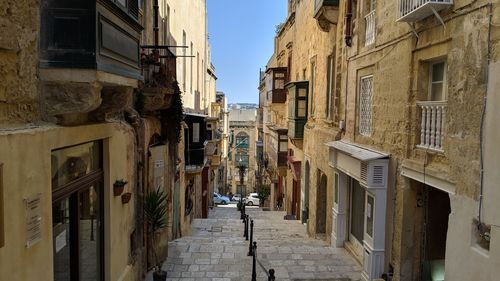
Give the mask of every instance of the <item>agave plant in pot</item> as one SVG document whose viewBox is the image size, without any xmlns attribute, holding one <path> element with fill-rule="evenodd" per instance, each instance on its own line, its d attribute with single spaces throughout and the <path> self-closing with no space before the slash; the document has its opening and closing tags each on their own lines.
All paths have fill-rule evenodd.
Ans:
<svg viewBox="0 0 500 281">
<path fill-rule="evenodd" d="M 155 267 L 153 274 L 154 281 L 166 281 L 167 273 L 161 269 L 161 262 L 159 259 L 157 249 L 157 236 L 161 230 L 165 228 L 167 224 L 167 195 L 159 187 L 158 189 L 147 192 L 144 198 L 144 213 L 149 235 L 151 239 L 152 248 L 152 252 L 154 257 Z"/>
</svg>

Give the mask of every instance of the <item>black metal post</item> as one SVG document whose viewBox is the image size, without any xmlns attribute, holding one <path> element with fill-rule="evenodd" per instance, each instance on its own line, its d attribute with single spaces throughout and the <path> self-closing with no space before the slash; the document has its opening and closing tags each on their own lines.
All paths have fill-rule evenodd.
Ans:
<svg viewBox="0 0 500 281">
<path fill-rule="evenodd" d="M 268 281 L 275 281 L 275 270 L 273 269 L 269 269 L 269 274 Z"/>
<path fill-rule="evenodd" d="M 249 251 L 247 255 L 249 256 L 253 256 L 253 250 L 252 246 L 253 242 L 253 234 L 254 224 L 254 220 L 251 220 L 250 227 L 250 238 L 249 247 Z"/>
<path fill-rule="evenodd" d="M 249 215 L 245 215 L 245 240 L 248 241 L 249 237 L 249 233 L 248 235 L 249 229 Z"/>
<path fill-rule="evenodd" d="M 257 247 L 257 242 L 253 242 L 253 256 L 252 273 L 252 281 L 256 281 L 256 263 Z"/>
<path fill-rule="evenodd" d="M 244 227 L 243 237 L 246 237 L 246 228 L 247 226 L 246 221 L 246 217 L 247 216 L 243 217 L 243 221 Z"/>
</svg>

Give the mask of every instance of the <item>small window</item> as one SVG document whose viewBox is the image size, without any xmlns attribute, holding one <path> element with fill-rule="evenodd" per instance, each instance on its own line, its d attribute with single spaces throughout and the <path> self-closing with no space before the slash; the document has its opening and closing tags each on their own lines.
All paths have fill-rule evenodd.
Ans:
<svg viewBox="0 0 500 281">
<path fill-rule="evenodd" d="M 358 123 L 359 129 L 359 134 L 367 136 L 371 136 L 372 126 L 372 106 L 373 84 L 373 76 L 365 76 L 360 79 L 359 92 L 359 125 Z"/>
<path fill-rule="evenodd" d="M 312 62 L 311 63 L 311 67 L 310 86 L 310 90 L 309 94 L 310 98 L 310 111 L 311 115 L 314 115 L 315 111 L 315 99 L 314 101 L 315 90 L 314 86 L 315 84 L 316 66 L 316 62 L 314 61 Z"/>
<path fill-rule="evenodd" d="M 193 131 L 192 142 L 195 143 L 199 142 L 200 140 L 200 124 L 198 123 L 193 123 Z"/>
<path fill-rule="evenodd" d="M 334 184 L 335 191 L 334 194 L 334 203 L 337 204 L 338 204 L 339 200 L 339 188 L 340 190 L 339 181 L 339 174 L 337 173 L 335 173 Z"/>
<path fill-rule="evenodd" d="M 374 199 L 372 195 L 368 194 L 367 193 L 366 213 L 366 233 L 367 233 L 369 237 L 373 238 L 373 232 L 374 218 L 374 214 L 373 212 L 375 207 L 374 206 Z"/>
<path fill-rule="evenodd" d="M 432 101 L 441 101 L 446 100 L 446 64 L 443 60 L 439 62 L 435 62 L 430 65 L 430 72 L 429 99 Z"/>
<path fill-rule="evenodd" d="M 327 64 L 327 79 L 326 104 L 325 111 L 326 109 L 325 115 L 327 119 L 331 120 L 332 116 L 332 102 L 334 90 L 334 77 L 335 57 L 335 53 L 333 52 L 329 57 L 328 55 Z"/>
</svg>

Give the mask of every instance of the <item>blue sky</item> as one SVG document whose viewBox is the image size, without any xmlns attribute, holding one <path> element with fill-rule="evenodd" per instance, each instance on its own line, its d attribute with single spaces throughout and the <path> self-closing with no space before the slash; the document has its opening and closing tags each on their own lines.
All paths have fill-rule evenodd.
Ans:
<svg viewBox="0 0 500 281">
<path fill-rule="evenodd" d="M 287 0 L 207 0 L 208 13 L 209 40 L 212 47 L 212 62 L 216 69 L 217 79 L 217 91 L 223 91 L 229 98 L 229 103 L 243 102 L 250 103 L 258 103 L 258 92 L 259 68 L 264 68 L 273 51 L 273 39 L 275 35 L 275 27 L 286 19 L 287 11 Z"/>
</svg>

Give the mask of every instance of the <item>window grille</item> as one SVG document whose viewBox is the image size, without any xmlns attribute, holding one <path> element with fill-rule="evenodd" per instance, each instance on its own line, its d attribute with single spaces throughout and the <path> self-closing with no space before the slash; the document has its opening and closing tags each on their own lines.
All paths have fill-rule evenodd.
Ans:
<svg viewBox="0 0 500 281">
<path fill-rule="evenodd" d="M 371 136 L 372 126 L 372 106 L 373 84 L 373 76 L 368 76 L 366 77 L 362 77 L 360 83 L 359 111 L 359 134 L 367 136 Z"/>
</svg>

